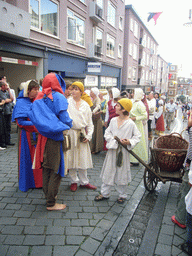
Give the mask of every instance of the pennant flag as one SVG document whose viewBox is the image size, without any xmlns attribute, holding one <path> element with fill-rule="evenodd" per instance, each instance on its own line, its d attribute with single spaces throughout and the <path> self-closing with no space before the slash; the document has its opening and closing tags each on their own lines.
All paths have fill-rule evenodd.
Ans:
<svg viewBox="0 0 192 256">
<path fill-rule="evenodd" d="M 168 76 L 168 79 L 171 79 L 172 75 L 171 72 Z"/>
<path fill-rule="evenodd" d="M 149 16 L 147 20 L 148 22 L 153 18 L 155 22 L 155 26 L 156 24 L 156 22 L 162 12 L 156 12 L 154 13 L 149 13 Z"/>
</svg>

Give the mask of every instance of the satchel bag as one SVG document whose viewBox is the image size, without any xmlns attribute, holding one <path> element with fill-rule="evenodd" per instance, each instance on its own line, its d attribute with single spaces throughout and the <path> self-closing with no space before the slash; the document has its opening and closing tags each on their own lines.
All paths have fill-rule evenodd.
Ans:
<svg viewBox="0 0 192 256">
<path fill-rule="evenodd" d="M 71 149 L 71 138 L 69 134 L 66 134 L 65 130 L 63 133 L 64 140 L 63 143 L 63 151 L 65 152 Z"/>
<path fill-rule="evenodd" d="M 92 114 L 92 117 L 94 121 L 96 121 L 100 119 L 101 118 L 101 114 L 100 110 L 97 112 Z"/>
</svg>

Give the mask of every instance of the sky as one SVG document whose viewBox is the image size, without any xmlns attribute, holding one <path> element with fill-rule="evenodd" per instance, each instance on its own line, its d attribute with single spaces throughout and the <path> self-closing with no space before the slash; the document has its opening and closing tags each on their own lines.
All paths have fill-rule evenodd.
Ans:
<svg viewBox="0 0 192 256">
<path fill-rule="evenodd" d="M 134 9 L 155 39 L 159 45 L 158 48 L 158 53 L 165 61 L 174 65 L 178 65 L 179 71 L 177 75 L 189 78 L 192 73 L 192 25 L 187 27 L 182 24 L 190 22 L 189 17 L 189 9 L 192 9 L 192 0 L 184 0 L 180 1 L 170 0 L 125 0 L 125 5 L 132 5 Z M 147 22 L 148 15 L 149 17 L 149 12 L 162 12 L 158 19 L 156 25 L 153 19 Z"/>
</svg>

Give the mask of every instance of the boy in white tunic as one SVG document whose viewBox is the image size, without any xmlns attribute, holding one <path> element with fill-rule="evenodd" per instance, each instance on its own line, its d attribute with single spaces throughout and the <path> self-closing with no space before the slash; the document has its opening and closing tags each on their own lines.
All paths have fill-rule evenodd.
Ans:
<svg viewBox="0 0 192 256">
<path fill-rule="evenodd" d="M 140 140 L 141 135 L 135 124 L 129 117 L 129 113 L 132 107 L 132 101 L 126 98 L 124 98 L 119 100 L 116 106 L 116 112 L 119 116 L 112 119 L 106 131 L 104 136 L 107 142 L 106 146 L 108 149 L 107 153 L 102 169 L 100 177 L 102 178 L 101 193 L 100 195 L 96 196 L 94 200 L 97 201 L 105 200 L 109 199 L 111 187 L 116 185 L 116 189 L 119 194 L 118 203 L 123 204 L 127 196 L 126 189 L 127 191 L 127 186 L 131 181 L 131 176 L 129 155 L 128 151 L 124 148 L 118 144 L 118 142 L 114 138 L 116 135 L 126 147 L 127 145 L 127 149 L 133 149 L 134 147 Z"/>
<path fill-rule="evenodd" d="M 77 189 L 77 184 L 80 183 L 80 187 L 82 187 L 95 190 L 97 187 L 89 183 L 89 180 L 87 176 L 87 169 L 93 167 L 92 162 L 91 152 L 89 142 L 91 140 L 93 132 L 92 113 L 90 107 L 86 101 L 81 99 L 82 95 L 84 91 L 84 87 L 82 83 L 77 81 L 72 84 L 72 97 L 68 99 L 69 106 L 68 104 L 68 109 L 69 115 L 73 121 L 73 126 L 69 134 L 71 138 L 71 150 L 68 151 L 67 165 L 69 170 L 69 175 L 71 180 L 71 184 L 70 188 L 74 193 Z M 77 170 L 79 175 L 77 177 Z"/>
</svg>

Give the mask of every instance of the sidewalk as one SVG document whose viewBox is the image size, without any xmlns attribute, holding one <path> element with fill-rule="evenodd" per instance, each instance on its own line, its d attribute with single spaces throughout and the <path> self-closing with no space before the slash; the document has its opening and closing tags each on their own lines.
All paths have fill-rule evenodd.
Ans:
<svg viewBox="0 0 192 256">
<path fill-rule="evenodd" d="M 133 215 L 145 191 L 142 180 L 143 176 L 143 166 L 132 168 L 132 176 L 133 180 L 128 187 L 128 191 L 129 197 L 123 206 L 116 203 L 118 196 L 114 189 L 112 195 L 108 201 L 96 202 L 94 200 L 95 195 L 100 191 L 101 181 L 99 177 L 105 154 L 104 152 L 97 155 L 93 155 L 94 168 L 88 171 L 90 182 L 98 187 L 97 191 L 92 191 L 85 189 L 79 189 L 74 193 L 69 190 L 69 177 L 63 178 L 58 195 L 58 202 L 67 203 L 67 208 L 62 212 L 48 212 L 46 209 L 44 195 L 41 189 L 31 189 L 25 193 L 18 190 L 17 151 L 17 145 L 0 152 L 0 249 L 0 256 L 14 256 L 35 256 L 56 256 L 65 255 L 69 256 L 74 255 L 80 256 L 97 255 L 112 255 L 127 226 Z M 17 138 L 17 134 L 12 134 L 12 141 L 16 142 Z"/>
<path fill-rule="evenodd" d="M 79 188 L 75 193 L 70 191 L 69 187 L 70 183 L 68 177 L 63 179 L 60 188 L 58 196 L 58 202 L 67 204 L 67 208 L 62 212 L 48 212 L 46 209 L 44 195 L 41 189 L 31 189 L 25 193 L 18 190 L 17 151 L 17 145 L 10 147 L 0 153 L 0 256 L 53 256 L 68 255 L 87 256 L 91 255 L 102 256 L 108 256 L 113 254 L 132 219 L 142 199 L 146 192 L 143 183 L 143 176 L 144 168 L 140 163 L 140 167 L 131 167 L 132 177 L 132 181 L 128 188 L 128 198 L 124 205 L 120 205 L 116 203 L 118 196 L 114 189 L 112 195 L 108 201 L 96 202 L 94 200 L 95 195 L 100 191 L 101 181 L 99 177 L 105 154 L 104 152 L 93 156 L 94 169 L 88 171 L 90 182 L 98 187 L 96 191 Z M 152 212 L 148 220 L 147 227 L 143 236 L 139 241 L 139 249 L 136 255 L 160 255 L 166 256 L 186 255 L 179 250 L 179 246 L 186 238 L 186 230 L 182 230 L 171 222 L 171 217 L 175 212 L 180 184 L 168 182 L 164 184 L 159 183 L 156 190 L 159 194 Z M 11 141 L 16 142 L 17 138 L 17 134 L 13 132 Z M 143 224 L 138 220 L 137 224 L 138 230 Z M 129 246 L 128 240 L 125 246 Z M 172 127 L 176 126 L 173 122 Z M 125 256 L 129 254 L 121 254 Z"/>
</svg>

